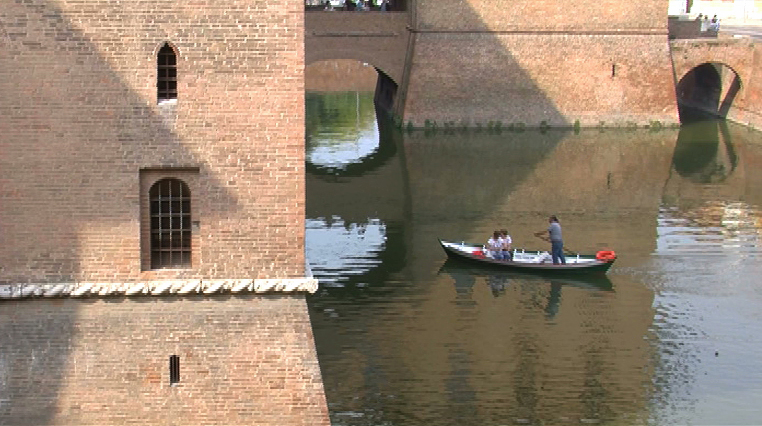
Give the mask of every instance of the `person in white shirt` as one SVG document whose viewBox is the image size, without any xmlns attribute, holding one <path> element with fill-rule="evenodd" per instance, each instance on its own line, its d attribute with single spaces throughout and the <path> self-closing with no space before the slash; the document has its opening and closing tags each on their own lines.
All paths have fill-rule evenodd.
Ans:
<svg viewBox="0 0 762 426">
<path fill-rule="evenodd" d="M 709 25 L 709 30 L 711 31 L 718 32 L 719 30 L 720 23 L 718 17 L 717 19 L 717 15 L 714 15 L 714 16 L 710 22 Z"/>
<path fill-rule="evenodd" d="M 489 253 L 490 257 L 496 260 L 504 260 L 504 256 L 503 251 L 504 242 L 501 235 L 499 231 L 494 231 L 492 237 L 488 239 L 486 245 L 486 249 Z"/>
<path fill-rule="evenodd" d="M 512 260 L 512 240 L 506 229 L 503 229 L 500 231 L 502 243 L 503 259 L 506 260 Z"/>
</svg>

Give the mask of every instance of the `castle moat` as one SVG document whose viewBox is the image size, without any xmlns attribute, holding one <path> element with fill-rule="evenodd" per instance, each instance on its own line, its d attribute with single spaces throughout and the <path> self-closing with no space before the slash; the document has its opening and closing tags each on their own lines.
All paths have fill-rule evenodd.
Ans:
<svg viewBox="0 0 762 426">
<path fill-rule="evenodd" d="M 370 91 L 307 94 L 307 256 L 320 288 L 308 302 L 332 425 L 437 425 L 441 426 L 610 424 L 615 425 L 757 425 L 762 415 L 762 328 L 759 309 L 762 300 L 760 235 L 762 231 L 762 133 L 722 121 L 707 121 L 677 128 L 561 129 L 456 129 L 403 132 L 376 120 Z M 615 250 L 620 257 L 605 279 L 563 280 L 481 270 L 447 262 L 437 238 L 484 242 L 495 229 L 507 228 L 515 246 L 547 250 L 549 245 L 532 234 L 545 229 L 550 213 L 559 217 L 568 251 Z"/>
</svg>

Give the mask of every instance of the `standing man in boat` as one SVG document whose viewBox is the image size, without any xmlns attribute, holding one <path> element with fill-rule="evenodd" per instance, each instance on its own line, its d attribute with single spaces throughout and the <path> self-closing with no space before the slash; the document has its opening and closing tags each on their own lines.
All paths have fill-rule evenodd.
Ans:
<svg viewBox="0 0 762 426">
<path fill-rule="evenodd" d="M 565 255 L 564 257 L 563 248 L 562 232 L 560 224 L 556 216 L 553 215 L 549 217 L 549 223 L 548 232 L 551 244 L 551 252 L 552 260 L 554 265 L 561 264 L 566 264 Z"/>
</svg>

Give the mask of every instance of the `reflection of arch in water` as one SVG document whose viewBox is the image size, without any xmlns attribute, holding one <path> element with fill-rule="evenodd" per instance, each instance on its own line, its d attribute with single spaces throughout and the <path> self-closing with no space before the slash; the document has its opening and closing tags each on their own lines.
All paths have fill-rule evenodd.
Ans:
<svg viewBox="0 0 762 426">
<path fill-rule="evenodd" d="M 710 117 L 726 117 L 730 107 L 741 87 L 741 81 L 736 71 L 726 65 L 719 63 L 704 63 L 694 68 L 682 77 L 677 86 L 677 92 L 679 112 L 681 122 L 686 123 L 692 122 Z"/>
<path fill-rule="evenodd" d="M 397 154 L 397 142 L 394 134 L 393 124 L 384 114 L 377 111 L 376 118 L 378 125 L 378 145 L 375 150 L 351 163 L 344 164 L 340 167 L 327 166 L 315 164 L 306 159 L 306 172 L 316 176 L 348 176 L 355 177 L 364 175 L 377 169 L 384 165 Z"/>
<path fill-rule="evenodd" d="M 738 163 L 738 158 L 732 142 L 725 120 L 713 120 L 696 122 L 684 125 L 680 129 L 673 157 L 673 167 L 679 175 L 699 183 L 715 183 L 724 181 L 734 172 Z"/>
</svg>

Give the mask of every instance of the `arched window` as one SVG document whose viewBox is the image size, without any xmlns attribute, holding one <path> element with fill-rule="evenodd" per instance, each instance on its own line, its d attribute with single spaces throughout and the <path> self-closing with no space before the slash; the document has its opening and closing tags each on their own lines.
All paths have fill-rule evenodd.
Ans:
<svg viewBox="0 0 762 426">
<path fill-rule="evenodd" d="M 181 179 L 167 178 L 158 181 L 150 188 L 149 195 L 150 208 L 151 256 L 151 269 L 191 267 L 191 227 L 190 192 L 187 185 Z"/>
<path fill-rule="evenodd" d="M 170 100 L 177 99 L 177 63 L 175 51 L 168 43 L 165 43 L 158 53 L 157 58 L 157 98 L 159 102 Z"/>
</svg>

